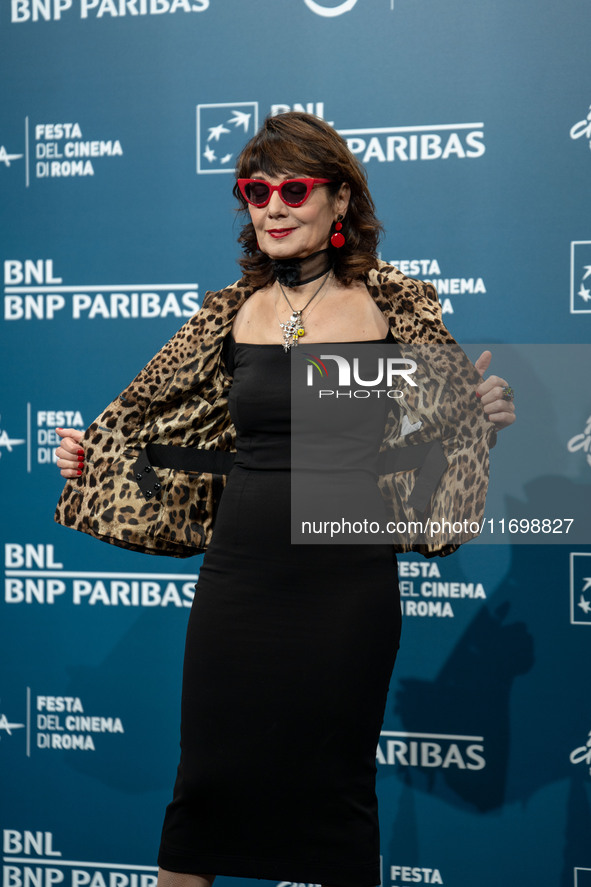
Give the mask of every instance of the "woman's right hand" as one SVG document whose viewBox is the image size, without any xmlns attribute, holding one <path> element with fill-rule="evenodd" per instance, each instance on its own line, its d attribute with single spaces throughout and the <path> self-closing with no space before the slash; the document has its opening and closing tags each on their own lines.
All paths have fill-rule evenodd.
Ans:
<svg viewBox="0 0 591 887">
<path fill-rule="evenodd" d="M 60 470 L 61 475 L 65 478 L 73 478 L 81 475 L 84 467 L 84 451 L 80 445 L 80 441 L 85 433 L 81 430 L 68 428 L 56 428 L 56 432 L 60 436 L 61 440 L 60 446 L 55 451 L 57 458 L 57 465 Z"/>
</svg>

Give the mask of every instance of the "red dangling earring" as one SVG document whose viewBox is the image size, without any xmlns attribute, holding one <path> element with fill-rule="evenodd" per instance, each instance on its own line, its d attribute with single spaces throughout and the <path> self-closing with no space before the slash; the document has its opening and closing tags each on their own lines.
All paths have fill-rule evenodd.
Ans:
<svg viewBox="0 0 591 887">
<path fill-rule="evenodd" d="M 335 231 L 332 235 L 330 239 L 331 244 L 335 248 L 341 248 L 345 243 L 345 236 L 341 233 L 342 225 L 342 221 L 343 216 L 339 215 L 337 220 L 335 223 Z"/>
</svg>

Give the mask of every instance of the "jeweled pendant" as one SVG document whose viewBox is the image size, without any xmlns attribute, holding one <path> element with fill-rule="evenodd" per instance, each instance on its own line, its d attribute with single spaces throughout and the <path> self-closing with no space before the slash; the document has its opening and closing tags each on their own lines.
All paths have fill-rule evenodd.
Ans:
<svg viewBox="0 0 591 887">
<path fill-rule="evenodd" d="M 293 311 L 288 321 L 284 323 L 280 322 L 280 326 L 283 331 L 283 343 L 284 351 L 288 351 L 290 347 L 298 345 L 298 339 L 306 333 L 301 322 L 301 311 Z"/>
</svg>

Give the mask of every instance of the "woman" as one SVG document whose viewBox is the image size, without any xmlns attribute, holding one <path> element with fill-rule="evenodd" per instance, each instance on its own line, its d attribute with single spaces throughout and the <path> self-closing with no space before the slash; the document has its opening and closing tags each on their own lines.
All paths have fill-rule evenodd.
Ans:
<svg viewBox="0 0 591 887">
<path fill-rule="evenodd" d="M 218 874 L 362 887 L 379 884 L 379 843 L 375 781 L 375 753 L 399 637 L 400 616 L 395 558 L 392 545 L 290 546 L 290 414 L 289 351 L 300 342 L 454 342 L 443 324 L 433 287 L 410 280 L 375 258 L 380 228 L 362 169 L 334 129 L 313 116 L 292 112 L 268 119 L 239 157 L 235 193 L 248 217 L 240 238 L 244 251 L 242 281 L 218 293 L 208 293 L 201 309 L 90 428 L 81 442 L 77 433 L 65 428 L 57 455 L 62 475 L 76 480 L 63 491 L 57 520 L 127 548 L 182 555 L 207 548 L 188 626 L 183 685 L 181 758 L 173 800 L 167 809 L 159 858 L 161 887 L 205 887 Z M 486 431 L 512 423 L 515 414 L 504 381 L 493 376 L 483 382 L 475 375 L 473 413 Z M 230 474 L 211 533 L 221 475 Z M 384 428 L 383 402 L 368 420 Z M 491 356 L 485 352 L 477 367 L 483 372 Z M 231 473 L 228 457 L 236 451 Z"/>
</svg>

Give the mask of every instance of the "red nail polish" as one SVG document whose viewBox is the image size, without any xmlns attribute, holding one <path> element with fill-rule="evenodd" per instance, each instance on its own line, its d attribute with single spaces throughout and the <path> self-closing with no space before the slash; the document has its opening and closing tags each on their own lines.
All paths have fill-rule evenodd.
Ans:
<svg viewBox="0 0 591 887">
<path fill-rule="evenodd" d="M 84 450 L 80 448 L 79 448 L 77 452 L 77 455 L 80 456 L 84 456 Z"/>
<path fill-rule="evenodd" d="M 81 470 L 78 470 L 77 473 L 78 476 L 81 476 L 82 472 Z"/>
<path fill-rule="evenodd" d="M 482 395 L 480 393 L 476 392 L 476 396 L 477 398 L 481 398 Z"/>
</svg>

